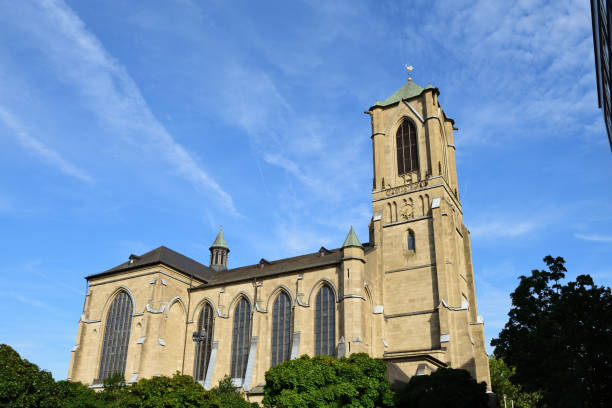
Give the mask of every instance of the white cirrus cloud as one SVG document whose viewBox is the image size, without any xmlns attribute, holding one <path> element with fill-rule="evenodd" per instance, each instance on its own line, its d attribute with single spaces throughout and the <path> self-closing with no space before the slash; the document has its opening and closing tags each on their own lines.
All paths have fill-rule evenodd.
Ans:
<svg viewBox="0 0 612 408">
<path fill-rule="evenodd" d="M 68 161 L 59 153 L 47 146 L 35 137 L 31 135 L 24 125 L 11 113 L 4 107 L 0 105 L 0 121 L 4 123 L 16 140 L 26 149 L 50 165 L 56 168 L 62 172 L 68 175 L 89 183 L 94 183 L 93 178 L 84 170 L 79 168 Z"/>
<path fill-rule="evenodd" d="M 126 69 L 109 54 L 101 42 L 86 27 L 83 21 L 61 0 L 48 0 L 31 6 L 24 5 L 17 13 L 28 15 L 21 27 L 25 34 L 31 36 L 35 39 L 39 51 L 43 53 L 50 63 L 48 68 L 54 70 L 59 79 L 77 89 L 84 105 L 101 120 L 111 126 L 118 136 L 135 151 L 146 151 L 150 156 L 162 158 L 178 176 L 190 182 L 197 188 L 201 188 L 210 193 L 230 213 L 240 216 L 235 207 L 232 198 L 213 177 L 202 168 L 196 157 L 176 140 L 152 112 L 134 80 L 130 76 Z M 30 141 L 31 148 L 39 151 L 76 175 L 80 174 L 40 145 Z"/>
<path fill-rule="evenodd" d="M 576 233 L 575 232 L 574 237 L 581 240 L 595 242 L 608 243 L 612 243 L 612 235 L 590 234 L 586 234 Z"/>
<path fill-rule="evenodd" d="M 472 237 L 479 238 L 514 238 L 526 234 L 535 230 L 538 226 L 537 222 L 526 220 L 528 221 L 498 221 L 493 220 L 489 221 L 483 221 L 473 225 L 469 229 Z"/>
</svg>

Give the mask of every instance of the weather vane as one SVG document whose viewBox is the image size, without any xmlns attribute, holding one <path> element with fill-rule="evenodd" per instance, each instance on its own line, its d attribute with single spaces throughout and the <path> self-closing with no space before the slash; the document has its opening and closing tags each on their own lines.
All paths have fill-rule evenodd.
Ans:
<svg viewBox="0 0 612 408">
<path fill-rule="evenodd" d="M 407 63 L 405 66 L 405 68 L 408 72 L 408 81 L 411 81 L 412 79 L 412 77 L 410 75 L 412 70 L 414 69 L 412 65 L 409 66 Z"/>
</svg>

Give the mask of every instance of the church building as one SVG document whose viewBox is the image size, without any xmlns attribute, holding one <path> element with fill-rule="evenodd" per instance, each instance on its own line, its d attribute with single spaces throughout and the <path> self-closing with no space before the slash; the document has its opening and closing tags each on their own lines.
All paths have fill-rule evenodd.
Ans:
<svg viewBox="0 0 612 408">
<path fill-rule="evenodd" d="M 98 386 L 110 374 L 123 373 L 127 382 L 158 375 L 190 374 L 208 389 L 229 374 L 236 386 L 242 388 L 250 398 L 260 399 L 265 381 L 264 374 L 271 367 L 304 354 L 342 356 L 363 352 L 386 361 L 391 383 L 407 382 L 411 376 L 427 374 L 441 367 L 464 368 L 477 380 L 490 384 L 482 318 L 477 311 L 469 233 L 463 222 L 455 161 L 454 122 L 443 111 L 438 101 L 439 90 L 429 84 L 423 88 L 410 80 L 384 102 L 377 102 L 364 113 L 370 115 L 373 158 L 372 214 L 367 242 L 359 238 L 351 226 L 344 242 L 336 248 L 321 248 L 311 253 L 278 260 L 262 259 L 251 265 L 228 269 L 231 240 L 220 231 L 210 248 L 209 259 L 194 260 L 163 246 L 141 255 L 130 255 L 126 262 L 106 271 L 87 276 L 88 288 L 70 361 L 68 379 Z"/>
</svg>

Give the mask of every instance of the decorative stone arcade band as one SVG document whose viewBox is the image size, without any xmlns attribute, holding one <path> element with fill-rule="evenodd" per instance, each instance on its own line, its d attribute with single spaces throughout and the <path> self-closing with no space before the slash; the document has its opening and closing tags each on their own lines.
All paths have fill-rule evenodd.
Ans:
<svg viewBox="0 0 612 408">
<path fill-rule="evenodd" d="M 415 182 L 404 184 L 404 185 L 396 187 L 385 189 L 385 196 L 390 196 L 408 192 L 414 191 L 420 188 L 426 187 L 428 184 L 428 180 L 423 180 Z"/>
</svg>

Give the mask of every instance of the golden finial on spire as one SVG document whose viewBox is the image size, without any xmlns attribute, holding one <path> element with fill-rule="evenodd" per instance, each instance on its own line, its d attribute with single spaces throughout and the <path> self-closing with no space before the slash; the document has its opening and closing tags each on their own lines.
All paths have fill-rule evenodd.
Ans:
<svg viewBox="0 0 612 408">
<path fill-rule="evenodd" d="M 412 79 L 412 77 L 410 75 L 412 70 L 414 69 L 412 65 L 409 66 L 407 63 L 405 66 L 405 68 L 408 72 L 408 81 L 411 81 Z"/>
</svg>

